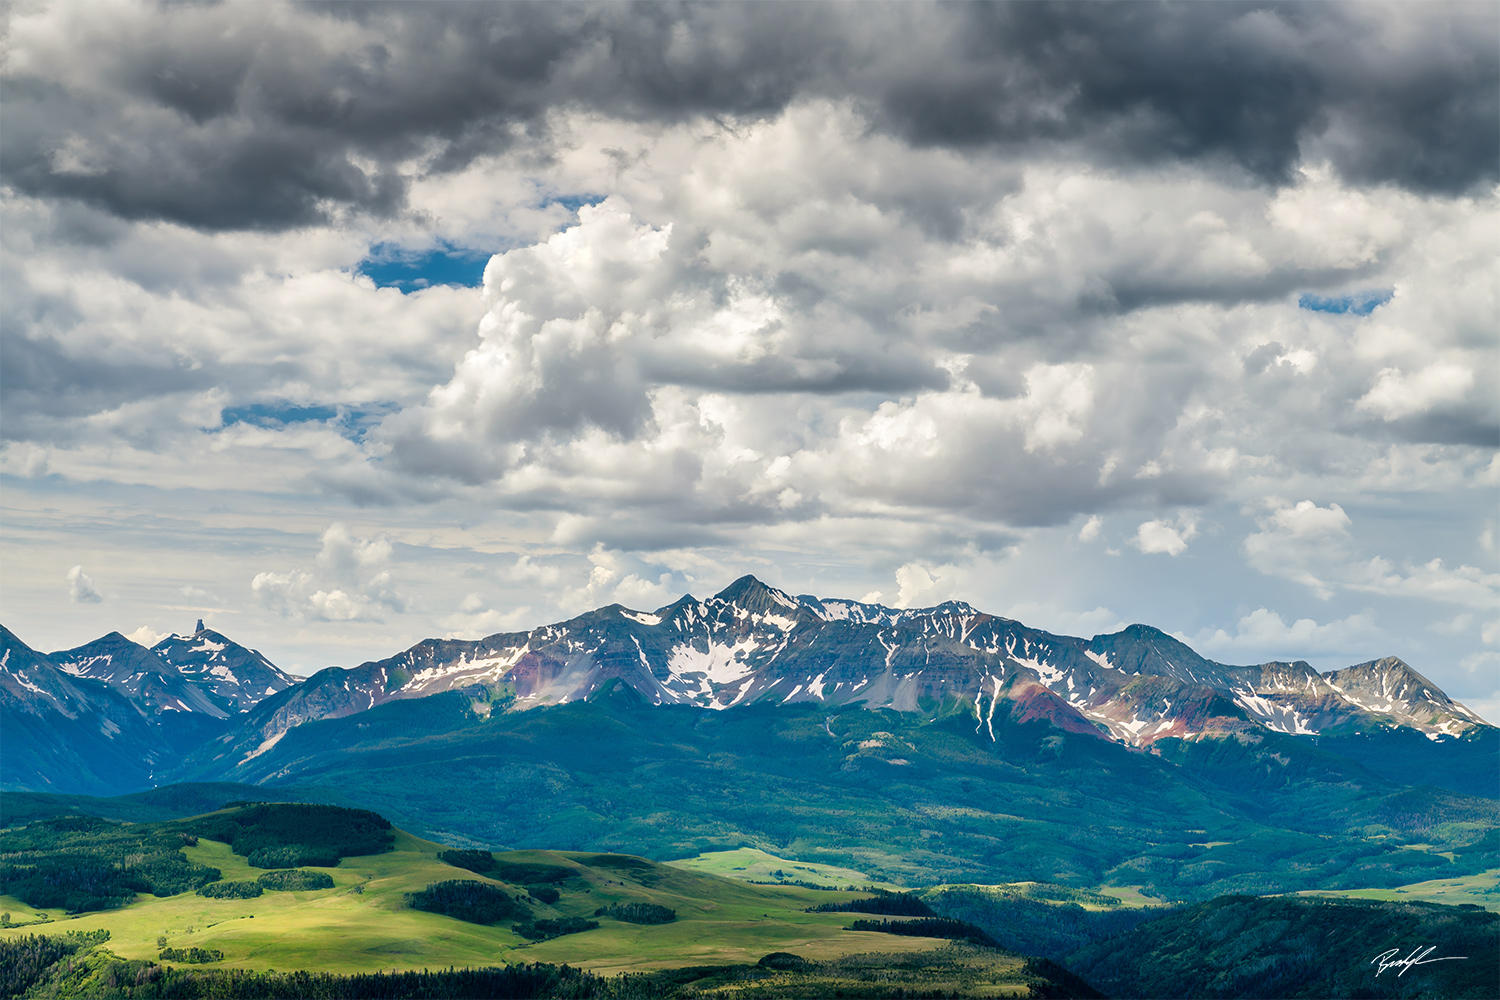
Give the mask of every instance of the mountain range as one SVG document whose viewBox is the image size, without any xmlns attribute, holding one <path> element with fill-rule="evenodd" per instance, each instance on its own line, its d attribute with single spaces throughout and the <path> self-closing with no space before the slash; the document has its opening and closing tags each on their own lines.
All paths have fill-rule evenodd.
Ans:
<svg viewBox="0 0 1500 1000">
<path fill-rule="evenodd" d="M 628 851 L 665 859 L 744 845 L 871 872 L 893 881 L 1052 881 L 1143 886 L 1170 899 L 1204 899 L 1222 893 L 1395 886 L 1500 864 L 1484 837 L 1500 820 L 1500 732 L 1394 656 L 1321 674 L 1304 662 L 1236 666 L 1212 662 L 1160 630 L 1141 625 L 1087 639 L 1053 634 L 955 602 L 916 610 L 787 594 L 746 576 L 704 601 L 690 596 L 649 613 L 611 605 L 557 624 L 475 640 L 429 639 L 388 658 L 297 679 L 220 633 L 201 627 L 146 649 L 115 633 L 78 648 L 43 655 L 0 629 L 0 780 L 5 791 L 114 795 L 180 782 L 241 782 L 276 796 L 369 808 L 447 844 Z"/>
<path fill-rule="evenodd" d="M 1420 735 L 1433 744 L 1473 743 L 1496 730 L 1396 656 L 1321 673 L 1302 660 L 1237 667 L 1208 660 L 1160 630 L 1142 624 L 1088 639 L 1052 634 L 956 601 L 915 610 L 788 594 L 747 575 L 705 601 L 689 596 L 649 613 L 611 605 L 560 623 L 475 640 L 429 639 L 393 656 L 348 668 L 331 667 L 299 681 L 258 653 L 209 628 L 167 637 L 149 649 L 114 632 L 76 648 L 41 655 L 4 630 L 0 667 L 0 707 L 23 738 L 6 740 L 5 788 L 129 792 L 158 781 L 166 756 L 191 752 L 200 769 L 206 756 L 229 778 L 302 723 L 357 714 L 391 701 L 485 688 L 484 710 L 500 695 L 506 712 L 585 700 L 611 680 L 627 685 L 652 704 L 724 709 L 755 704 L 857 706 L 919 713 L 963 705 L 979 734 L 991 737 L 998 706 L 1017 720 L 1043 719 L 1059 729 L 1145 749 L 1166 738 L 1191 740 L 1264 730 L 1350 744 Z M 1497 794 L 1492 781 L 1461 790 Z"/>
<path fill-rule="evenodd" d="M 0 625 L 0 724 L 7 734 L 0 755 L 0 788 L 92 792 L 135 790 L 161 784 L 167 770 L 185 753 L 218 736 L 258 702 L 298 683 L 259 653 L 237 644 L 200 623 L 191 636 L 170 635 L 149 649 L 115 631 L 79 647 L 42 656 Z"/>
</svg>

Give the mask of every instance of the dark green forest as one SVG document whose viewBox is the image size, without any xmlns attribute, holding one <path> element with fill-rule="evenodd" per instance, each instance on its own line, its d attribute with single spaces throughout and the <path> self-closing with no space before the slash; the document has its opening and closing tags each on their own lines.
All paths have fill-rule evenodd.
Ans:
<svg viewBox="0 0 1500 1000">
<path fill-rule="evenodd" d="M 962 921 L 943 918 L 920 918 L 905 920 L 881 920 L 857 919 L 850 926 L 850 930 L 876 932 L 906 936 L 944 938 L 990 947 L 999 948 L 998 943 L 987 933 L 980 928 Z"/>
<path fill-rule="evenodd" d="M 300 891 L 332 888 L 334 884 L 332 877 L 326 873 L 294 869 L 267 871 L 258 877 L 257 882 L 264 890 L 279 891 Z"/>
<path fill-rule="evenodd" d="M 1128 930 L 1143 922 L 1154 919 L 1164 911 L 1160 908 L 1144 909 L 1114 908 L 1102 911 L 1086 909 L 1075 903 L 1052 903 L 1017 893 L 998 893 L 994 889 L 968 886 L 945 886 L 922 896 L 934 914 L 980 927 L 1001 946 L 1017 953 L 1061 960 L 1080 947 Z"/>
<path fill-rule="evenodd" d="M 518 922 L 513 928 L 519 936 L 535 941 L 543 941 L 568 934 L 579 933 L 597 928 L 600 924 L 596 921 L 578 917 L 564 917 L 537 919 L 533 921 Z"/>
<path fill-rule="evenodd" d="M 633 902 L 601 907 L 595 911 L 595 916 L 605 916 L 619 921 L 643 925 L 655 925 L 669 923 L 675 921 L 677 915 L 674 909 L 651 903 Z"/>
<path fill-rule="evenodd" d="M 36 821 L 18 829 L 0 831 L 0 893 L 14 896 L 33 906 L 82 912 L 113 908 L 127 904 L 139 892 L 163 897 L 194 890 L 220 878 L 220 870 L 190 863 L 180 851 L 186 842 L 182 832 L 169 824 L 122 824 L 87 816 L 70 816 Z"/>
<path fill-rule="evenodd" d="M 327 805 L 235 802 L 228 805 L 241 807 L 190 821 L 184 827 L 194 835 L 227 843 L 236 854 L 246 857 L 252 867 L 275 869 L 305 866 L 335 867 L 343 857 L 383 853 L 391 849 L 395 838 L 389 821 L 374 812 Z"/>
<path fill-rule="evenodd" d="M 939 916 L 928 904 L 915 894 L 882 892 L 870 897 L 838 902 L 823 903 L 810 908 L 808 912 L 858 912 L 891 916 L 934 917 Z"/>
<path fill-rule="evenodd" d="M 265 888 L 257 881 L 220 881 L 203 886 L 197 889 L 197 894 L 208 898 L 225 899 L 237 899 L 254 898 L 263 894 Z"/>
<path fill-rule="evenodd" d="M 497 886 L 471 880 L 448 880 L 428 885 L 423 891 L 406 894 L 407 905 L 415 909 L 441 914 L 473 923 L 492 924 L 509 920 L 527 921 L 531 919 L 531 912 L 524 904 Z"/>
</svg>

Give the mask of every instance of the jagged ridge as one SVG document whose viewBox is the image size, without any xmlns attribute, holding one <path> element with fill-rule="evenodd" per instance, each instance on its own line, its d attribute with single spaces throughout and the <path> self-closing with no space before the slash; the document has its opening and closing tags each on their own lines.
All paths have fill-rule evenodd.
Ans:
<svg viewBox="0 0 1500 1000">
<path fill-rule="evenodd" d="M 1089 639 L 1056 635 L 954 601 L 926 609 L 897 609 L 858 602 L 791 595 L 746 575 L 705 601 L 689 595 L 651 613 L 610 605 L 555 624 L 475 641 L 428 639 L 397 655 L 348 669 L 333 667 L 297 683 L 260 655 L 200 626 L 191 636 L 172 636 L 148 651 L 116 633 L 51 657 L 65 672 L 112 686 L 150 713 L 197 711 L 235 723 L 199 755 L 243 762 L 269 750 L 287 731 L 310 720 L 346 717 L 392 700 L 468 691 L 478 712 L 525 709 L 585 699 L 610 683 L 622 683 L 652 704 L 689 704 L 711 709 L 770 703 L 859 704 L 908 712 L 968 712 L 978 733 L 990 728 L 999 705 L 1014 719 L 1044 718 L 1060 728 L 1142 747 L 1170 737 L 1191 739 L 1267 729 L 1298 735 L 1361 733 L 1404 726 L 1437 741 L 1492 727 L 1394 656 L 1321 675 L 1304 661 L 1244 666 L 1217 664 L 1154 627 L 1139 625 Z"/>
</svg>

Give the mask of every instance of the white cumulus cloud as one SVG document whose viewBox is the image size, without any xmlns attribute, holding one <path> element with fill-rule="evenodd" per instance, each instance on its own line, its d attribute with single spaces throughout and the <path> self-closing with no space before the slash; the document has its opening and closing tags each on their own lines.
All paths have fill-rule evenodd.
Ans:
<svg viewBox="0 0 1500 1000">
<path fill-rule="evenodd" d="M 1180 517 L 1174 522 L 1161 519 L 1156 519 L 1141 523 L 1130 542 L 1144 554 L 1164 554 L 1175 557 L 1187 550 L 1190 541 L 1197 535 L 1196 522 L 1190 518 Z"/>
<path fill-rule="evenodd" d="M 1389 640 L 1378 626 L 1371 611 L 1363 611 L 1341 619 L 1321 624 L 1310 618 L 1301 618 L 1289 623 L 1278 612 L 1262 607 L 1240 618 L 1233 633 L 1220 629 L 1206 629 L 1191 637 L 1182 635 L 1177 637 L 1205 654 L 1223 659 L 1238 656 L 1269 660 L 1299 659 L 1317 655 L 1342 654 L 1349 658 L 1374 658 Z"/>
<path fill-rule="evenodd" d="M 1396 368 L 1384 368 L 1377 373 L 1374 385 L 1356 404 L 1357 408 L 1374 412 L 1387 422 L 1428 410 L 1441 403 L 1461 401 L 1475 382 L 1475 374 L 1469 367 L 1452 363 L 1435 363 L 1409 375 Z"/>
<path fill-rule="evenodd" d="M 68 570 L 65 577 L 68 587 L 69 599 L 75 603 L 99 603 L 103 601 L 103 597 L 96 587 L 93 579 L 84 572 L 82 565 L 76 565 Z"/>
<path fill-rule="evenodd" d="M 251 583 L 252 595 L 259 604 L 286 617 L 338 622 L 357 621 L 382 621 L 387 612 L 405 612 L 409 600 L 396 589 L 388 564 L 392 553 L 391 541 L 383 537 L 359 538 L 352 534 L 345 524 L 336 523 L 326 528 L 321 537 L 322 548 L 311 567 L 280 572 L 267 571 L 256 574 Z"/>
</svg>

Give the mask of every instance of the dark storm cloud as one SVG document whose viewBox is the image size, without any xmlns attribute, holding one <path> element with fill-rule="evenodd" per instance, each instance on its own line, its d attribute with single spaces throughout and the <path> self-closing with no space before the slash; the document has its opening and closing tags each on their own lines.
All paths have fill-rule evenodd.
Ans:
<svg viewBox="0 0 1500 1000">
<path fill-rule="evenodd" d="M 6 141 L 0 151 L 0 176 L 25 193 L 90 202 L 124 218 L 166 219 L 205 229 L 278 229 L 320 222 L 350 209 L 385 217 L 402 210 L 408 169 L 443 172 L 523 142 L 546 152 L 545 115 L 570 106 L 643 121 L 773 114 L 800 97 L 851 98 L 877 126 L 916 143 L 951 147 L 1065 145 L 1076 155 L 1119 164 L 1187 160 L 1225 163 L 1264 183 L 1284 183 L 1310 148 L 1329 158 L 1349 180 L 1451 194 L 1497 179 L 1500 8 L 1493 5 L 1397 7 L 1025 3 L 940 6 L 398 4 L 306 6 L 283 18 L 269 5 L 127 7 L 97 16 L 109 30 L 66 28 L 60 55 L 12 61 L 5 86 Z"/>
<path fill-rule="evenodd" d="M 1425 6 L 1408 27 L 1379 21 L 1379 12 L 1318 4 L 1062 4 L 966 5 L 962 32 L 954 41 L 960 57 L 936 62 L 885 90 L 882 106 L 897 126 L 917 140 L 957 144 L 1037 138 L 1085 138 L 1102 152 L 1135 160 L 1223 158 L 1268 183 L 1288 181 L 1306 142 L 1331 132 L 1327 151 L 1346 178 L 1451 194 L 1496 176 L 1500 73 L 1495 53 L 1500 27 L 1494 6 Z M 1396 52 L 1384 33 L 1407 35 Z"/>
</svg>

